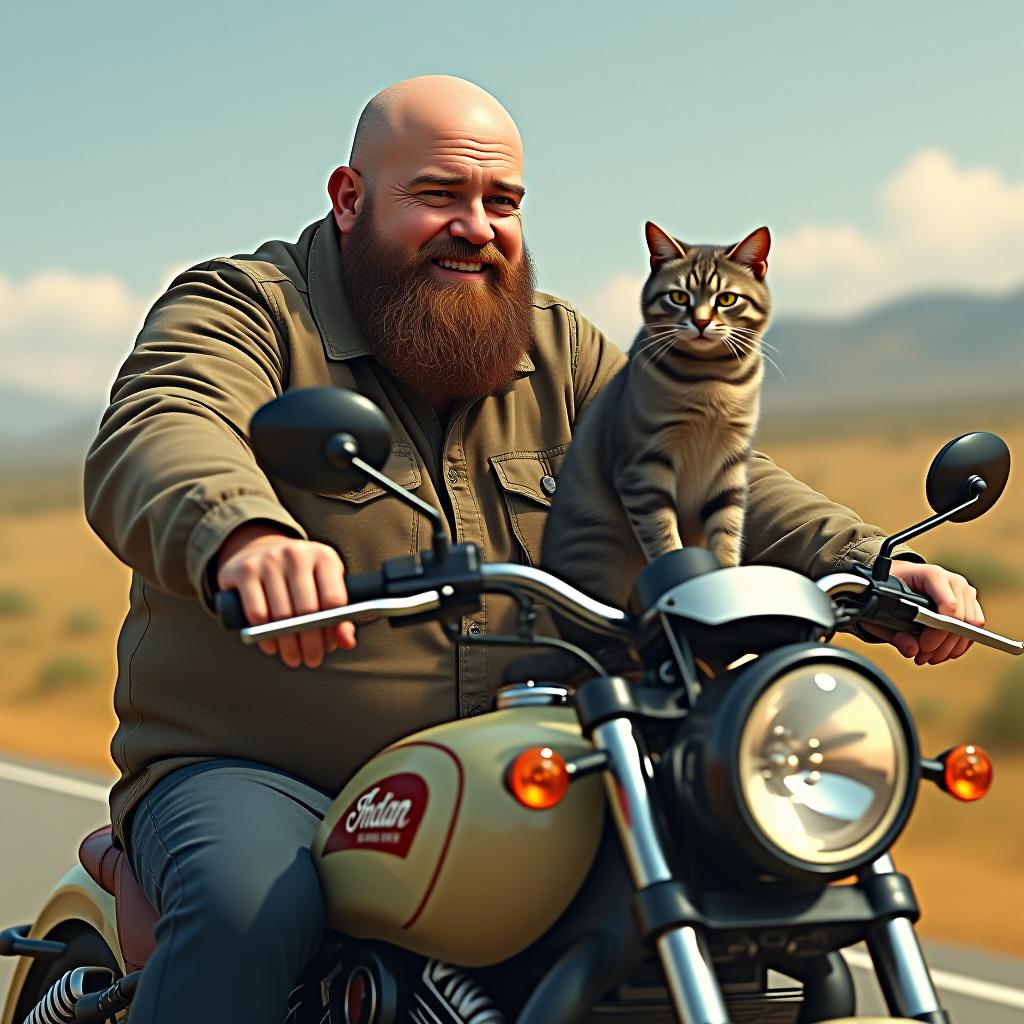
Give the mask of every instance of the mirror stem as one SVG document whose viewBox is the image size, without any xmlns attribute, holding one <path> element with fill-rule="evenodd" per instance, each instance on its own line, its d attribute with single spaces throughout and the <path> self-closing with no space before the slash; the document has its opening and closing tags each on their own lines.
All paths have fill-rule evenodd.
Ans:
<svg viewBox="0 0 1024 1024">
<path fill-rule="evenodd" d="M 933 528 L 946 522 L 978 501 L 987 488 L 986 480 L 975 474 L 968 481 L 968 492 L 971 496 L 967 501 L 946 512 L 931 517 L 886 539 L 872 568 L 872 579 L 879 581 L 887 580 L 891 572 L 892 553 L 896 546 L 922 534 Z"/>
<path fill-rule="evenodd" d="M 357 456 L 350 455 L 349 464 L 363 473 L 386 490 L 417 509 L 430 519 L 433 525 L 432 546 L 435 567 L 439 566 L 445 561 L 449 548 L 449 539 L 441 516 L 437 509 L 399 485 Z"/>
</svg>

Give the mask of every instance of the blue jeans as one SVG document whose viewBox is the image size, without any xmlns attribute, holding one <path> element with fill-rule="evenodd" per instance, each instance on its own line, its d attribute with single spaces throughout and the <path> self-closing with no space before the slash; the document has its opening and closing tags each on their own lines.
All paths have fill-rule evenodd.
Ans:
<svg viewBox="0 0 1024 1024">
<path fill-rule="evenodd" d="M 146 965 L 130 1012 L 133 1024 L 226 1024 L 283 1024 L 289 994 L 307 961 L 317 951 L 325 924 L 322 889 L 308 848 L 333 797 L 288 774 L 251 761 L 221 759 L 184 767 L 164 778 L 145 796 L 133 813 L 127 853 L 135 875 L 160 915 L 154 952 Z"/>
</svg>

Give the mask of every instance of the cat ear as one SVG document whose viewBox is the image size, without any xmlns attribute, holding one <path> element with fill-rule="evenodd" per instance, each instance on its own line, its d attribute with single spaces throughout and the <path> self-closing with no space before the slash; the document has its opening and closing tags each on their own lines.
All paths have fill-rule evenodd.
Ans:
<svg viewBox="0 0 1024 1024">
<path fill-rule="evenodd" d="M 763 280 L 767 271 L 767 258 L 771 241 L 768 227 L 760 227 L 746 237 L 725 253 L 726 258 L 748 267 L 752 272 L 757 280 Z"/>
<path fill-rule="evenodd" d="M 687 257 L 686 253 L 681 244 L 652 222 L 648 221 L 645 226 L 645 232 L 650 254 L 650 261 L 652 270 L 665 261 Z"/>
</svg>

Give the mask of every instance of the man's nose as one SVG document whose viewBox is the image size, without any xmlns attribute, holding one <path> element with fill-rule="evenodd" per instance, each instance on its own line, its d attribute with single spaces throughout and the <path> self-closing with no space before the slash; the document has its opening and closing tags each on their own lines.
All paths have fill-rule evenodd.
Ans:
<svg viewBox="0 0 1024 1024">
<path fill-rule="evenodd" d="M 475 245 L 481 246 L 493 240 L 496 236 L 494 231 L 490 224 L 485 210 L 482 204 L 473 203 L 451 222 L 449 229 L 452 236 L 462 238 Z"/>
</svg>

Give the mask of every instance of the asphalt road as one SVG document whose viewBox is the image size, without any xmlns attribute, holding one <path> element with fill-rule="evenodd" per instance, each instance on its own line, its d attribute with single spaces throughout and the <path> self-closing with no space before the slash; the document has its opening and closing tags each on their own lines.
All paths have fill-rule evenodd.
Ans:
<svg viewBox="0 0 1024 1024">
<path fill-rule="evenodd" d="M 86 833 L 106 822 L 105 781 L 53 772 L 19 762 L 0 760 L 0 927 L 30 922 L 52 886 L 76 859 L 78 844 Z M 944 1005 L 957 1024 L 1024 1024 L 1024 961 L 932 943 L 925 943 L 926 954 Z M 865 952 L 859 949 L 849 954 L 858 990 L 859 1013 L 885 1013 Z M 0 957 L 0 992 L 6 993 L 14 961 Z"/>
</svg>

